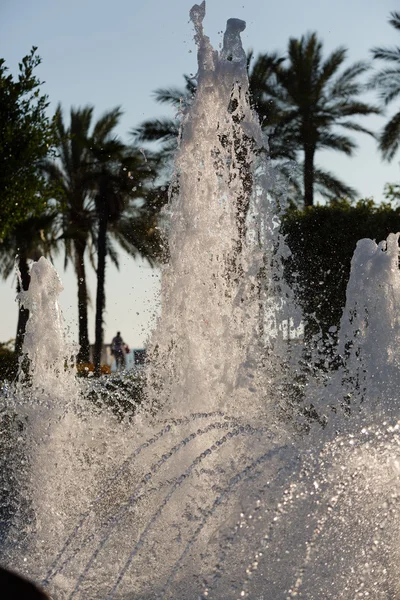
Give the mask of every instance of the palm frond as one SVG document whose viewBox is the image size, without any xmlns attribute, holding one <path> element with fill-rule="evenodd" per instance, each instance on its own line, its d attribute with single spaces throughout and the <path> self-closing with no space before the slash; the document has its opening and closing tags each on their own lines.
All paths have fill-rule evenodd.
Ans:
<svg viewBox="0 0 400 600">
<path fill-rule="evenodd" d="M 351 121 L 345 121 L 339 120 L 341 121 L 337 123 L 341 127 L 357 132 L 364 133 L 374 138 L 378 137 L 376 133 L 363 126 L 358 123 Z"/>
<path fill-rule="evenodd" d="M 382 110 L 380 107 L 370 104 L 361 101 L 356 99 L 344 99 L 344 100 L 336 102 L 333 105 L 329 107 L 332 114 L 337 118 L 352 116 L 367 116 L 373 114 L 379 115 L 382 114 Z"/>
<path fill-rule="evenodd" d="M 399 67 L 383 69 L 375 73 L 370 80 L 369 87 L 373 89 L 377 89 L 380 97 L 386 105 L 388 104 L 400 95 L 400 63 Z"/>
<path fill-rule="evenodd" d="M 326 83 L 330 81 L 332 77 L 337 71 L 340 68 L 346 57 L 347 51 L 344 47 L 340 47 L 330 54 L 330 55 L 324 62 L 316 83 L 317 89 L 322 90 L 326 84 Z M 346 76 L 343 72 L 341 79 L 346 80 Z M 348 75 L 347 79 L 350 77 Z"/>
<path fill-rule="evenodd" d="M 400 12 L 394 11 L 390 13 L 390 18 L 389 22 L 395 29 L 400 30 Z"/>
<path fill-rule="evenodd" d="M 355 199 L 357 196 L 357 191 L 340 180 L 330 172 L 316 167 L 314 171 L 316 189 L 319 194 L 330 201 L 333 202 L 343 198 Z"/>
<path fill-rule="evenodd" d="M 370 65 L 365 61 L 358 61 L 343 71 L 336 79 L 333 83 L 329 93 L 333 97 L 343 98 L 358 94 L 362 91 L 362 87 L 357 79 L 358 78 L 370 69 Z"/>
<path fill-rule="evenodd" d="M 96 122 L 94 126 L 92 135 L 91 137 L 95 143 L 99 142 L 103 144 L 109 137 L 113 132 L 119 123 L 120 119 L 123 114 L 121 107 L 116 107 L 113 109 L 105 112 Z"/>
<path fill-rule="evenodd" d="M 400 142 L 400 110 L 391 118 L 384 128 L 380 136 L 379 143 L 379 147 L 385 160 L 391 161 L 399 148 Z"/>
<path fill-rule="evenodd" d="M 384 60 L 385 61 L 398 63 L 400 60 L 400 47 L 390 47 L 392 48 L 384 47 L 374 47 L 371 51 L 374 59 Z"/>
<path fill-rule="evenodd" d="M 185 92 L 179 88 L 160 88 L 155 90 L 153 94 L 156 101 L 162 104 L 168 104 L 172 106 L 177 109 L 179 108 L 181 103 L 185 96 Z"/>
<path fill-rule="evenodd" d="M 169 141 L 172 139 L 177 140 L 179 129 L 179 125 L 176 120 L 164 118 L 163 118 L 146 121 L 131 131 L 130 134 L 137 140 L 142 142 L 145 141 L 151 142 L 156 141 Z"/>
<path fill-rule="evenodd" d="M 327 131 L 323 131 L 319 133 L 318 144 L 317 148 L 323 149 L 327 149 L 339 151 L 351 156 L 355 150 L 356 146 L 355 142 L 346 136 L 341 135 L 331 132 Z"/>
<path fill-rule="evenodd" d="M 177 88 L 160 88 L 154 91 L 153 95 L 154 95 L 156 101 L 162 104 L 169 104 L 178 110 L 183 105 L 190 103 L 197 89 L 197 86 L 193 78 L 186 75 L 184 75 L 185 81 L 185 89 Z"/>
</svg>

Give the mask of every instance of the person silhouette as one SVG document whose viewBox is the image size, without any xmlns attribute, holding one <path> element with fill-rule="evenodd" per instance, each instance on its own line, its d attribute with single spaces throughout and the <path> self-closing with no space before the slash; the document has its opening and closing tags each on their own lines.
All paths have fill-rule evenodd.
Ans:
<svg viewBox="0 0 400 600">
<path fill-rule="evenodd" d="M 121 336 L 121 332 L 119 330 L 116 335 L 113 339 L 111 345 L 111 353 L 115 358 L 117 371 L 125 368 L 125 344 Z"/>
</svg>

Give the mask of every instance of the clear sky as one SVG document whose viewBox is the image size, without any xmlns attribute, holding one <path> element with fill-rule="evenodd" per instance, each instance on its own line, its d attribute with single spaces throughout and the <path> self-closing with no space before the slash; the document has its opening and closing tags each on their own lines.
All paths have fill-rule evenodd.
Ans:
<svg viewBox="0 0 400 600">
<path fill-rule="evenodd" d="M 123 137 L 143 119 L 166 114 L 163 108 L 154 103 L 152 92 L 159 87 L 182 86 L 182 73 L 196 73 L 196 52 L 188 16 L 193 0 L 14 0 L 0 0 L 0 53 L 12 71 L 33 45 L 38 46 L 43 62 L 37 73 L 45 83 L 43 89 L 49 96 L 52 111 L 60 101 L 66 112 L 72 106 L 94 104 L 98 116 L 105 110 L 120 104 L 124 110 L 120 133 Z M 323 40 L 326 53 L 343 44 L 348 50 L 348 63 L 369 57 L 369 51 L 372 46 L 399 44 L 398 34 L 387 22 L 390 12 L 399 9 L 396 0 L 282 0 L 271 2 L 264 0 L 208 0 L 205 28 L 215 46 L 220 42 L 227 18 L 237 17 L 247 21 L 247 30 L 242 34 L 244 49 L 252 47 L 255 53 L 276 50 L 285 51 L 288 38 L 300 36 L 308 31 L 316 31 Z M 158 274 L 143 264 L 136 264 L 121 253 L 121 268 L 119 272 L 110 266 L 107 271 L 107 311 L 105 315 L 105 341 L 109 341 L 118 328 L 134 348 L 144 344 L 152 315 L 157 311 Z M 360 147 L 355 158 L 350 159 L 333 153 L 318 154 L 316 159 L 357 189 L 362 197 L 373 197 L 380 202 L 385 182 L 399 181 L 399 156 L 389 165 L 382 163 L 373 140 L 358 135 Z M 15 337 L 17 307 L 14 301 L 15 282 L 11 279 L 0 285 L 1 318 L 0 323 L 0 342 Z M 61 262 L 56 262 L 65 285 L 61 302 L 73 336 L 77 337 L 76 283 L 71 267 L 64 274 Z M 381 116 L 363 120 L 371 129 L 379 130 L 385 120 Z M 95 299 L 95 278 L 92 272 L 89 282 L 93 303 Z M 90 310 L 90 339 L 94 339 L 94 310 Z"/>
</svg>

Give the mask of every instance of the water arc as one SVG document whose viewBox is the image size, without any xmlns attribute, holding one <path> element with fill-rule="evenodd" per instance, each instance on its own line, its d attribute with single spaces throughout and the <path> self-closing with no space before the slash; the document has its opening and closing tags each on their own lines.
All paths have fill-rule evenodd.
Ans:
<svg viewBox="0 0 400 600">
<path fill-rule="evenodd" d="M 224 413 L 216 412 L 214 413 L 200 413 L 191 415 L 187 418 L 177 419 L 173 420 L 171 424 L 168 424 L 136 448 L 105 484 L 105 489 L 90 503 L 90 511 L 102 499 L 107 492 L 108 488 L 122 475 L 131 461 L 139 455 L 146 448 L 160 440 L 165 435 L 171 431 L 171 427 L 183 423 L 187 423 L 192 420 L 203 419 L 216 416 L 224 417 Z M 55 559 L 42 583 L 44 585 L 48 585 L 52 578 L 57 572 L 57 563 L 60 559 L 71 543 L 73 539 L 86 520 L 89 516 L 90 512 L 85 512 L 80 518 L 78 523 L 65 542 L 60 552 Z"/>
</svg>

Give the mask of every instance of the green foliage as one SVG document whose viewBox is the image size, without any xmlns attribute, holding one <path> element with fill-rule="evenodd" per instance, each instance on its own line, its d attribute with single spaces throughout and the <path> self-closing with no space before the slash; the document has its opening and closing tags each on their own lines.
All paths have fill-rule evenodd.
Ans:
<svg viewBox="0 0 400 600">
<path fill-rule="evenodd" d="M 17 368 L 18 366 L 14 349 L 14 340 L 11 340 L 7 342 L 0 342 L 0 382 L 5 381 L 10 381 L 14 380 L 17 374 Z"/>
<path fill-rule="evenodd" d="M 377 89 L 380 97 L 384 105 L 389 105 L 400 96 L 400 47 L 376 47 L 371 50 L 374 59 L 382 61 L 388 65 L 375 72 L 370 82 L 370 87 Z M 379 138 L 379 148 L 382 153 L 383 158 L 389 161 L 393 159 L 399 148 L 400 140 L 400 111 L 397 111 L 388 121 L 381 132 Z M 390 15 L 389 23 L 400 32 L 400 12 L 392 12 Z"/>
<path fill-rule="evenodd" d="M 328 149 L 338 151 L 351 156 L 357 146 L 349 132 L 373 133 L 353 118 L 380 113 L 380 109 L 361 100 L 360 96 L 364 89 L 360 79 L 369 68 L 367 63 L 358 62 L 344 68 L 347 52 L 346 48 L 338 48 L 324 59 L 322 50 L 323 46 L 316 33 L 310 33 L 298 39 L 292 38 L 288 41 L 287 58 L 268 53 L 258 56 L 250 74 L 251 89 L 263 127 L 269 135 L 272 155 L 276 152 L 276 139 L 282 157 L 294 155 L 304 157 L 302 186 L 305 206 L 313 205 L 315 191 L 331 201 L 341 196 L 355 198 L 356 192 L 333 175 L 316 168 L 314 160 L 316 151 Z"/>
<path fill-rule="evenodd" d="M 400 184 L 398 183 L 387 183 L 385 186 L 384 191 L 384 195 L 387 200 L 393 205 L 400 205 Z"/>
<path fill-rule="evenodd" d="M 389 204 L 376 205 L 371 199 L 365 199 L 352 206 L 346 199 L 330 206 L 316 206 L 304 210 L 290 209 L 284 217 L 283 230 L 292 253 L 287 263 L 287 276 L 290 282 L 298 286 L 298 297 L 303 309 L 305 317 L 306 337 L 309 338 L 318 332 L 320 327 L 325 337 L 331 326 L 339 326 L 342 311 L 345 304 L 346 288 L 349 276 L 351 259 L 358 240 L 364 238 L 372 238 L 378 242 L 386 238 L 390 232 L 400 231 L 400 208 L 394 208 Z"/>
<path fill-rule="evenodd" d="M 44 207 L 49 196 L 49 191 L 45 180 L 38 168 L 40 163 L 49 153 L 53 139 L 52 125 L 46 114 L 48 103 L 47 96 L 40 93 L 41 82 L 33 73 L 41 61 L 34 46 L 29 55 L 25 56 L 19 65 L 19 75 L 15 78 L 9 74 L 4 59 L 0 59 L 0 194 L 1 198 L 0 209 L 0 240 L 4 238 L 13 226 L 24 218 L 28 212 L 40 212 Z"/>
</svg>

